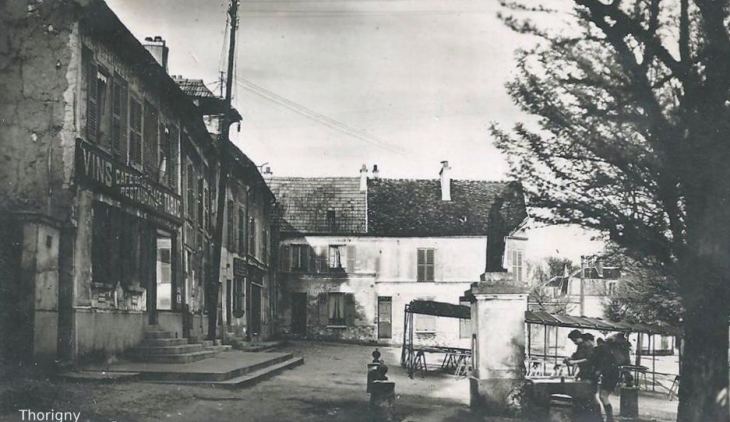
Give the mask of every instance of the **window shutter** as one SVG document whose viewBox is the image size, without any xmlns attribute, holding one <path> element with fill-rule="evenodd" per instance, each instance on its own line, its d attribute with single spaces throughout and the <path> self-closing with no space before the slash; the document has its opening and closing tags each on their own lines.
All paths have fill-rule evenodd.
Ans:
<svg viewBox="0 0 730 422">
<path fill-rule="evenodd" d="M 356 313 L 356 309 L 355 304 L 354 295 L 350 293 L 345 294 L 345 318 L 347 326 L 353 326 L 355 323 Z"/>
<path fill-rule="evenodd" d="M 303 267 L 305 272 L 309 272 L 313 270 L 313 268 L 310 268 L 310 259 L 309 261 L 310 253 L 310 247 L 304 247 L 303 251 L 304 253 L 303 261 L 304 263 Z"/>
<path fill-rule="evenodd" d="M 318 262 L 318 257 L 317 250 L 313 247 L 309 246 L 311 247 L 306 248 L 308 249 L 309 261 L 309 271 L 315 273 L 319 273 Z"/>
<path fill-rule="evenodd" d="M 348 245 L 346 249 L 347 261 L 347 272 L 350 273 L 355 273 L 356 271 L 356 249 L 354 245 Z"/>
<path fill-rule="evenodd" d="M 435 250 L 433 249 L 427 249 L 426 252 L 427 261 L 426 270 L 426 280 L 430 281 L 434 281 L 435 280 L 434 275 L 434 256 Z"/>
<path fill-rule="evenodd" d="M 157 154 L 158 146 L 157 142 L 158 132 L 158 113 L 155 107 L 147 101 L 145 101 L 144 108 L 144 120 L 143 125 L 144 129 L 143 134 L 143 152 L 144 168 L 147 173 L 153 175 L 157 173 L 158 159 Z"/>
<path fill-rule="evenodd" d="M 280 256 L 281 270 L 284 272 L 291 272 L 291 251 L 289 245 L 282 245 L 280 252 Z"/>
<path fill-rule="evenodd" d="M 237 216 L 234 216 L 234 206 L 233 201 L 229 200 L 227 204 L 227 220 L 228 250 L 232 252 L 234 251 L 236 246 L 235 237 L 236 230 L 235 229 L 235 221 Z"/>
<path fill-rule="evenodd" d="M 421 249 L 417 249 L 417 281 L 424 281 L 425 279 L 425 250 Z"/>
<path fill-rule="evenodd" d="M 140 164 L 142 163 L 142 106 L 140 102 L 134 99 L 131 100 L 130 115 L 130 120 L 129 141 L 130 145 L 129 150 L 129 161 L 133 163 Z"/>
<path fill-rule="evenodd" d="M 127 148 L 127 129 L 128 123 L 127 119 L 128 99 L 128 89 L 127 82 L 117 74 L 115 74 L 113 84 L 113 100 L 112 115 L 113 119 L 112 128 L 112 149 L 115 154 L 126 156 Z"/>
<path fill-rule="evenodd" d="M 98 127 L 98 117 L 97 67 L 93 57 L 93 53 L 91 50 L 85 49 L 85 59 L 87 63 L 87 120 L 86 124 L 87 134 L 88 141 L 97 141 Z"/>
<path fill-rule="evenodd" d="M 319 325 L 323 327 L 329 325 L 327 293 L 320 293 L 318 296 L 318 305 Z"/>
<path fill-rule="evenodd" d="M 169 152 L 170 156 L 167 163 L 167 172 L 168 182 L 172 189 L 176 192 L 178 191 L 177 173 L 177 163 L 178 159 L 177 154 L 179 142 L 179 130 L 172 124 L 169 129 L 170 131 L 170 150 Z"/>
</svg>

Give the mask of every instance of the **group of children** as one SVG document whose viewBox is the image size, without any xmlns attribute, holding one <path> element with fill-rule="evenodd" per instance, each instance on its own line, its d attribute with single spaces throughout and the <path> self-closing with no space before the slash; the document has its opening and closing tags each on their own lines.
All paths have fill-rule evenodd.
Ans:
<svg viewBox="0 0 730 422">
<path fill-rule="evenodd" d="M 596 386 L 599 400 L 603 407 L 607 422 L 614 422 L 613 410 L 609 400 L 610 395 L 616 387 L 622 375 L 619 367 L 628 363 L 629 351 L 630 347 L 623 334 L 617 334 L 610 336 L 605 340 L 600 338 L 596 340 L 592 334 L 582 332 L 578 330 L 572 330 L 567 337 L 577 346 L 576 352 L 564 362 L 568 365 L 577 365 L 578 370 L 575 376 L 579 379 L 590 381 Z"/>
</svg>

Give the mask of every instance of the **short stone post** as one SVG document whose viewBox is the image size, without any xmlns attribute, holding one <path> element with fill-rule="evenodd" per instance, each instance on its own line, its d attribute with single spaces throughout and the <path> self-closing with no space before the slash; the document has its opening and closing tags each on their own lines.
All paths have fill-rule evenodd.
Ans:
<svg viewBox="0 0 730 422">
<path fill-rule="evenodd" d="M 391 422 L 395 421 L 395 383 L 390 381 L 385 381 L 375 380 L 371 386 L 371 390 L 370 407 L 373 421 L 380 422 Z"/>
<path fill-rule="evenodd" d="M 474 371 L 470 379 L 471 400 L 470 405 L 474 410 L 490 415 L 509 415 L 523 412 L 526 400 L 525 377 L 525 312 L 527 308 L 527 287 L 514 281 L 512 275 L 505 272 L 487 272 L 482 277 L 483 281 L 474 284 L 466 294 L 471 298 L 471 319 L 474 347 Z"/>
<path fill-rule="evenodd" d="M 381 355 L 377 348 L 372 354 L 373 358 L 372 362 L 368 364 L 367 383 L 367 392 L 371 394 L 370 401 L 370 405 L 371 417 L 374 422 L 391 422 L 395 421 L 395 383 L 388 380 L 387 375 L 388 367 L 380 358 Z"/>
</svg>

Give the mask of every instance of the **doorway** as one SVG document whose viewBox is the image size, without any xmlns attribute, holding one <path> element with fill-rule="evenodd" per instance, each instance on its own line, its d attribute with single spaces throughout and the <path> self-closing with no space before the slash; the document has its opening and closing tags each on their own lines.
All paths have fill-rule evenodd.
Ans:
<svg viewBox="0 0 730 422">
<path fill-rule="evenodd" d="M 378 338 L 392 338 L 392 297 L 378 297 Z"/>
<path fill-rule="evenodd" d="M 305 293 L 291 293 L 291 309 L 292 313 L 291 320 L 291 326 L 292 334 L 303 336 L 306 336 L 307 314 L 306 316 L 307 294 Z"/>
<path fill-rule="evenodd" d="M 261 286 L 252 283 L 251 288 L 251 309 L 250 313 L 251 319 L 250 332 L 252 336 L 259 336 L 261 333 Z"/>
</svg>

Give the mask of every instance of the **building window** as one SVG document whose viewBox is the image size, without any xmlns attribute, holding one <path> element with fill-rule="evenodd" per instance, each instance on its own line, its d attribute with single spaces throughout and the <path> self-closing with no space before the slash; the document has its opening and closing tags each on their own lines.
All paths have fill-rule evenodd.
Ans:
<svg viewBox="0 0 730 422">
<path fill-rule="evenodd" d="M 330 269 L 343 269 L 342 262 L 342 257 L 345 247 L 344 245 L 329 245 L 328 261 L 328 265 Z"/>
<path fill-rule="evenodd" d="M 336 214 L 334 210 L 329 210 L 328 209 L 326 219 L 327 217 L 327 227 L 329 231 L 333 232 L 337 230 Z"/>
<path fill-rule="evenodd" d="M 249 221 L 249 226 L 248 231 L 249 229 L 248 248 L 248 254 L 255 257 L 257 256 L 256 243 L 256 223 L 255 218 L 251 217 Z"/>
<path fill-rule="evenodd" d="M 235 317 L 240 318 L 244 315 L 244 295 L 245 277 L 235 276 L 233 283 L 233 312 Z"/>
<path fill-rule="evenodd" d="M 127 116 L 128 108 L 128 87 L 127 83 L 120 75 L 115 73 L 113 82 L 112 101 L 112 120 L 111 141 L 112 151 L 118 156 L 122 156 L 126 161 L 127 147 L 127 128 L 128 120 Z"/>
<path fill-rule="evenodd" d="M 434 258 L 435 250 L 432 248 L 419 248 L 417 251 L 417 281 L 434 281 Z"/>
<path fill-rule="evenodd" d="M 138 166 L 142 165 L 142 103 L 133 97 L 130 102 L 129 115 L 129 163 L 138 167 Z"/>
<path fill-rule="evenodd" d="M 234 202 L 230 200 L 227 203 L 227 228 L 228 244 L 227 246 L 229 251 L 234 252 L 236 245 L 236 221 L 237 215 L 236 217 Z"/>
<path fill-rule="evenodd" d="M 512 270 L 514 278 L 516 282 L 523 282 L 523 252 L 520 250 L 512 250 Z"/>
<path fill-rule="evenodd" d="M 308 271 L 309 253 L 309 245 L 291 245 L 291 270 L 293 271 L 304 272 Z"/>
<path fill-rule="evenodd" d="M 156 298 L 157 302 L 157 309 L 166 310 L 172 310 L 172 304 L 172 240 L 170 235 L 166 233 L 158 232 L 158 236 L 156 244 L 157 248 L 156 258 L 157 290 Z"/>
<path fill-rule="evenodd" d="M 144 169 L 148 175 L 157 175 L 158 167 L 158 154 L 159 150 L 158 143 L 159 126 L 158 118 L 159 116 L 157 108 L 145 99 L 144 119 L 143 124 L 143 136 L 144 140 L 143 149 L 143 156 Z"/>
<path fill-rule="evenodd" d="M 190 220 L 195 221 L 195 206 L 196 202 L 195 193 L 195 173 L 194 168 L 192 164 L 188 164 L 186 173 L 187 175 L 187 204 L 186 212 L 187 216 Z"/>
<path fill-rule="evenodd" d="M 608 282 L 607 283 L 607 293 L 609 296 L 613 296 L 616 292 L 617 281 L 610 281 Z"/>
<path fill-rule="evenodd" d="M 246 237 L 245 238 L 246 220 L 245 211 L 242 207 L 238 209 L 238 224 L 237 228 L 238 232 L 238 249 L 240 253 L 243 253 L 245 247 L 245 243 Z"/>
<path fill-rule="evenodd" d="M 268 230 L 264 229 L 263 228 L 262 239 L 262 253 L 261 260 L 264 264 L 268 264 L 269 242 L 269 234 Z"/>
<path fill-rule="evenodd" d="M 436 316 L 419 314 L 414 314 L 414 328 L 417 333 L 436 333 Z"/>
<path fill-rule="evenodd" d="M 328 325 L 342 326 L 346 325 L 345 310 L 345 293 L 328 293 Z"/>
</svg>

